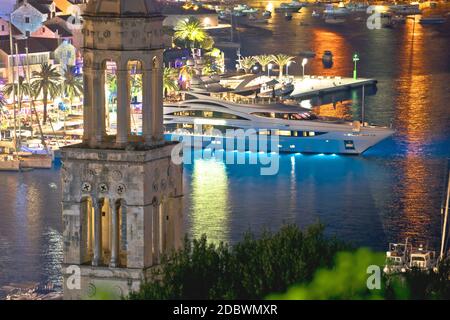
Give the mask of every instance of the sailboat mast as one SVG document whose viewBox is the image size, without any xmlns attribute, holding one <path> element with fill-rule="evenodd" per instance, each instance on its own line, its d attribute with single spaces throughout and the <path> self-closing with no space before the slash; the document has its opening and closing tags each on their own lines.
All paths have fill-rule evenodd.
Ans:
<svg viewBox="0 0 450 320">
<path fill-rule="evenodd" d="M 362 120 L 362 127 L 366 126 L 365 125 L 365 87 L 363 84 L 362 89 L 362 118 L 361 116 Z"/>
<path fill-rule="evenodd" d="M 21 147 L 21 140 L 22 136 L 21 127 L 21 119 L 20 112 L 22 108 L 21 94 L 20 75 L 19 71 L 20 65 L 20 59 L 18 47 L 18 43 L 16 41 L 15 46 L 16 53 L 17 67 L 18 65 L 17 72 L 17 76 L 18 80 L 17 85 L 17 98 L 19 110 L 18 116 L 18 122 L 19 138 L 18 136 L 19 147 Z"/>
<path fill-rule="evenodd" d="M 32 94 L 30 106 L 31 109 L 31 113 L 35 115 L 38 126 L 39 132 L 41 137 L 41 141 L 48 155 L 50 152 L 46 143 L 39 117 L 34 102 L 33 94 Z M 28 83 L 31 89 L 31 73 L 29 61 L 29 53 L 28 42 L 27 45 L 25 49 L 26 53 L 27 67 L 27 77 Z"/>
<path fill-rule="evenodd" d="M 444 258 L 445 253 L 446 254 L 445 250 L 446 238 L 448 220 L 448 216 L 450 197 L 450 169 L 448 165 L 447 167 L 448 174 L 447 177 L 447 190 L 445 203 L 443 209 L 442 207 L 442 211 L 444 215 L 443 224 L 442 234 L 441 245 L 440 256 L 440 260 L 441 262 Z M 449 163 L 450 165 L 450 161 L 449 159 Z"/>
<path fill-rule="evenodd" d="M 9 71 L 12 76 L 12 85 L 13 107 L 13 116 L 14 126 L 13 124 L 14 132 L 13 134 L 15 151 L 17 152 L 17 142 L 16 121 L 16 100 L 15 79 L 15 66 L 14 49 L 13 40 L 12 27 L 11 14 L 9 14 L 9 31 L 10 45 L 10 49 L 11 63 L 9 64 L 10 68 L 10 71 Z"/>
</svg>

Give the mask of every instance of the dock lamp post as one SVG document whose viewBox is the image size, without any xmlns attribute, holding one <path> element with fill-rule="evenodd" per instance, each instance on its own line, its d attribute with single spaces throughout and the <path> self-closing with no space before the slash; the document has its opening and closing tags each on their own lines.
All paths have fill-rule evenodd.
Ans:
<svg viewBox="0 0 450 320">
<path fill-rule="evenodd" d="M 354 68 L 353 75 L 353 79 L 356 80 L 357 78 L 357 63 L 360 59 L 359 60 L 359 56 L 356 52 L 353 56 Z"/>
<path fill-rule="evenodd" d="M 268 77 L 270 77 L 270 71 L 273 67 L 273 64 L 271 63 L 269 63 L 267 67 L 268 73 Z"/>
<path fill-rule="evenodd" d="M 302 63 L 302 76 L 304 80 L 305 74 L 305 67 L 308 62 L 308 59 L 307 58 L 303 58 Z"/>
<path fill-rule="evenodd" d="M 294 61 L 289 61 L 286 66 L 286 76 L 289 77 L 289 72 L 288 74 L 289 68 L 289 66 L 293 63 L 297 63 Z"/>
</svg>

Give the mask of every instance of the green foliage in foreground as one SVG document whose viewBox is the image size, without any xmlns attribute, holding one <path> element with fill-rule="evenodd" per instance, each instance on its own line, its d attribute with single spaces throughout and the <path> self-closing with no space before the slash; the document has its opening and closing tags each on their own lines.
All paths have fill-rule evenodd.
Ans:
<svg viewBox="0 0 450 320">
<path fill-rule="evenodd" d="M 382 271 L 385 260 L 384 253 L 376 253 L 364 248 L 353 250 L 346 245 L 334 239 L 326 238 L 323 233 L 324 229 L 322 225 L 314 225 L 303 232 L 295 225 L 286 225 L 278 233 L 265 232 L 258 238 L 247 232 L 242 242 L 232 247 L 222 244 L 216 245 L 208 242 L 205 236 L 198 240 L 186 240 L 184 248 L 163 261 L 160 268 L 154 272 L 154 281 L 143 284 L 140 291 L 129 295 L 129 299 L 289 299 L 295 300 L 312 299 L 450 299 L 450 262 L 441 264 L 438 273 L 428 273 L 414 270 L 406 274 L 385 276 Z"/>
<path fill-rule="evenodd" d="M 334 267 L 330 269 L 323 268 L 316 272 L 312 281 L 302 284 L 293 286 L 284 294 L 269 295 L 269 299 L 305 300 L 356 299 L 427 299 L 450 299 L 450 266 L 449 262 L 441 264 L 438 273 L 413 270 L 405 274 L 389 275 L 379 273 L 379 289 L 374 288 L 368 289 L 367 283 L 372 284 L 377 283 L 373 272 L 368 270 L 368 266 L 379 266 L 381 271 L 385 259 L 384 254 L 371 252 L 369 249 L 363 248 L 353 252 L 341 252 L 337 254 Z"/>
<path fill-rule="evenodd" d="M 363 248 L 353 252 L 341 252 L 336 255 L 335 264 L 332 269 L 321 269 L 316 272 L 312 281 L 301 285 L 296 285 L 291 288 L 284 294 L 277 294 L 269 296 L 269 299 L 294 300 L 302 300 L 347 299 L 382 299 L 384 295 L 381 285 L 379 290 L 369 290 L 367 286 L 367 281 L 370 275 L 366 272 L 369 265 L 382 266 L 385 258 L 383 253 L 374 253 L 367 249 Z"/>
<path fill-rule="evenodd" d="M 153 275 L 158 280 L 144 284 L 139 292 L 130 295 L 129 299 L 262 299 L 274 292 L 285 292 L 291 284 L 311 281 L 316 270 L 332 266 L 336 253 L 348 248 L 343 244 L 335 239 L 328 239 L 323 235 L 323 225 L 314 225 L 303 232 L 297 227 L 293 225 L 286 225 L 278 233 L 265 232 L 258 238 L 247 232 L 242 242 L 232 247 L 222 243 L 218 245 L 208 243 L 205 235 L 199 240 L 186 240 L 183 249 L 175 253 L 168 259 L 164 259 L 161 268 Z"/>
</svg>

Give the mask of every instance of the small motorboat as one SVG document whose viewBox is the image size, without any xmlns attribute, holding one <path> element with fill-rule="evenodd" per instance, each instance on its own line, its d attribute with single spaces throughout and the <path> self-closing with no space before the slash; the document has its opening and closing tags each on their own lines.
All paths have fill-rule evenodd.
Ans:
<svg viewBox="0 0 450 320">
<path fill-rule="evenodd" d="M 445 23 L 446 19 L 443 17 L 424 17 L 420 19 L 419 23 L 423 25 L 430 25 L 441 24 Z"/>
<path fill-rule="evenodd" d="M 268 22 L 268 20 L 266 19 L 260 19 L 255 16 L 255 15 L 252 14 L 248 16 L 248 19 L 251 24 L 267 24 Z"/>
<path fill-rule="evenodd" d="M 329 64 L 333 62 L 333 55 L 331 51 L 327 50 L 325 50 L 322 57 L 322 62 L 325 64 Z"/>
<path fill-rule="evenodd" d="M 16 158 L 15 158 L 11 155 L 6 155 L 0 154 L 0 171 L 20 171 L 20 160 Z"/>
<path fill-rule="evenodd" d="M 393 16 L 392 19 L 393 22 L 401 24 L 399 23 L 405 23 L 406 21 L 406 17 L 401 15 L 395 15 L 397 16 Z"/>
<path fill-rule="evenodd" d="M 313 9 L 312 16 L 313 17 L 320 17 L 321 16 L 320 13 L 319 13 L 314 10 Z"/>
<path fill-rule="evenodd" d="M 254 14 L 258 13 L 259 10 L 255 8 L 250 8 L 242 10 L 243 13 L 248 14 Z"/>
<path fill-rule="evenodd" d="M 409 243 L 407 238 L 404 244 L 400 243 L 400 244 L 393 243 L 389 244 L 389 249 L 386 253 L 386 264 L 383 271 L 387 274 L 404 273 L 414 269 L 428 272 L 436 270 L 437 260 L 435 251 L 429 250 L 422 245 L 416 248 Z"/>
<path fill-rule="evenodd" d="M 346 22 L 346 20 L 344 18 L 332 15 L 330 15 L 325 17 L 325 23 L 330 24 L 342 24 Z"/>
<path fill-rule="evenodd" d="M 229 15 L 229 13 L 227 14 L 228 13 L 224 11 L 220 11 L 218 14 L 218 18 L 222 20 L 225 19 L 227 19 Z"/>
<path fill-rule="evenodd" d="M 395 22 L 393 19 L 393 15 L 390 13 L 381 13 L 380 16 L 381 26 L 384 28 L 390 28 L 394 27 Z"/>
<path fill-rule="evenodd" d="M 270 18 L 272 14 L 272 12 L 268 10 L 265 10 L 262 14 L 262 16 L 266 18 Z"/>
</svg>

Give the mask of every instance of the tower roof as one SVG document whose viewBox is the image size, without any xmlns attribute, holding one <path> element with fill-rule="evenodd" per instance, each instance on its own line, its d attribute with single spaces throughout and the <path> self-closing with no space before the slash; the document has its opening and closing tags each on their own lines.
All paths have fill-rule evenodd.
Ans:
<svg viewBox="0 0 450 320">
<path fill-rule="evenodd" d="M 131 16 L 147 16 L 151 15 L 160 14 L 160 5 L 158 0 L 90 0 L 85 11 L 85 15 L 108 16 L 118 16 L 122 17 Z"/>
</svg>

